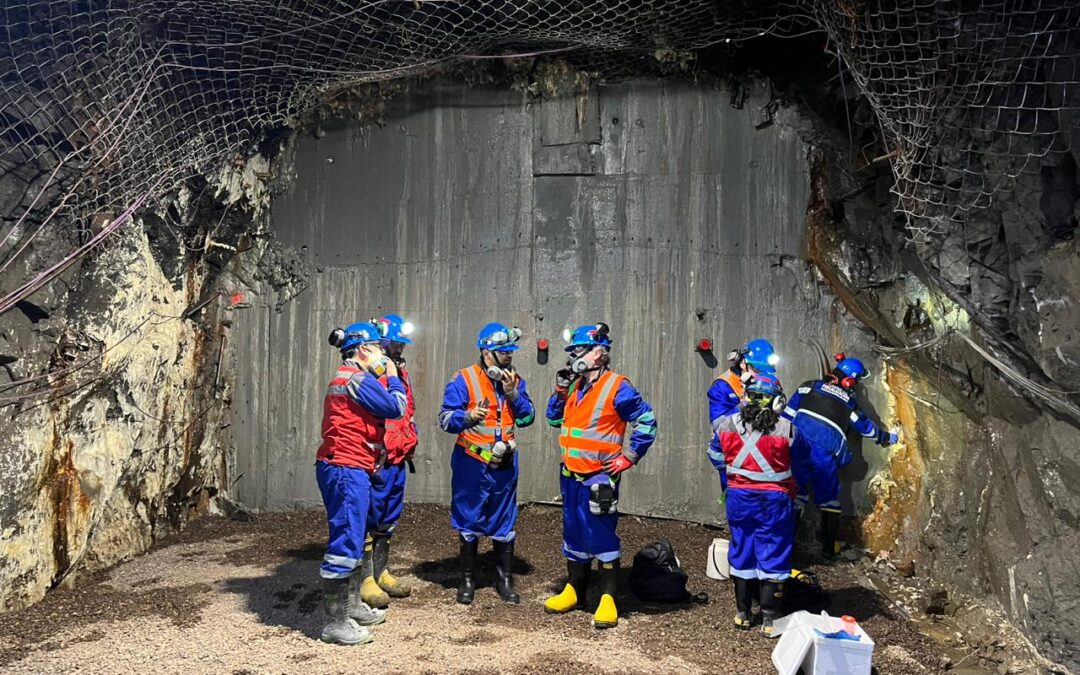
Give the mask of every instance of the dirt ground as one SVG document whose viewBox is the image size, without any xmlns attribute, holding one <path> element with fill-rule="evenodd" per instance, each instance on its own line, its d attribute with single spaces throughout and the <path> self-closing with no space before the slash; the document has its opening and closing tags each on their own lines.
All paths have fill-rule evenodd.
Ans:
<svg viewBox="0 0 1080 675">
<path fill-rule="evenodd" d="M 324 623 L 318 592 L 317 565 L 324 551 L 325 524 L 322 512 L 265 515 L 249 522 L 206 517 L 142 555 L 69 589 L 56 590 L 32 608 L 0 616 L 0 671 L 7 673 L 345 673 L 359 671 L 359 659 L 381 661 L 385 673 L 769 673 L 772 643 L 756 633 L 739 633 L 732 626 L 733 601 L 729 583 L 710 580 L 704 574 L 707 545 L 718 531 L 700 525 L 625 516 L 620 524 L 626 568 L 638 548 L 664 536 L 672 541 L 690 578 L 690 591 L 709 593 L 709 604 L 672 607 L 642 605 L 623 587 L 619 595 L 620 625 L 611 631 L 595 631 L 587 611 L 552 617 L 542 612 L 542 600 L 565 581 L 565 563 L 560 554 L 560 510 L 545 506 L 524 506 L 518 526 L 517 571 L 521 605 L 501 603 L 492 588 L 493 560 L 483 554 L 476 602 L 467 608 L 453 601 L 457 581 L 456 544 L 445 506 L 408 505 L 396 536 L 391 566 L 415 585 L 413 596 L 393 603 L 386 624 L 375 628 L 376 642 L 353 648 L 322 644 L 317 638 Z M 876 642 L 875 670 L 883 675 L 942 671 L 942 650 L 893 609 L 887 599 L 854 580 L 855 565 L 814 566 L 832 597 L 831 614 L 854 614 Z"/>
</svg>

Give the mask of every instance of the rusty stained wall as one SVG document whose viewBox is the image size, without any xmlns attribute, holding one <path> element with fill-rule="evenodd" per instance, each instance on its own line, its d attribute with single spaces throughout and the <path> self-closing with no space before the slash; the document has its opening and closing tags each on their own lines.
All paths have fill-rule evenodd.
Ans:
<svg viewBox="0 0 1080 675">
<path fill-rule="evenodd" d="M 519 93 L 440 87 L 414 93 L 388 111 L 384 127 L 347 127 L 297 139 L 289 163 L 295 179 L 273 205 L 273 227 L 280 242 L 302 252 L 317 271 L 310 288 L 277 313 L 268 293 L 237 320 L 239 384 L 234 404 L 236 446 L 230 467 L 236 500 L 266 511 L 321 506 L 311 467 L 318 442 L 322 393 L 339 357 L 325 342 L 330 328 L 395 310 L 417 323 L 416 343 L 406 351 L 415 387 L 421 445 L 407 491 L 411 500 L 448 501 L 451 436 L 438 429 L 436 418 L 443 387 L 454 371 L 476 359 L 475 333 L 489 319 L 518 324 L 526 333 L 516 360 L 538 407 L 538 423 L 521 432 L 521 500 L 545 500 L 557 497 L 558 436 L 542 419 L 555 371 L 563 361 L 560 334 L 569 325 L 604 320 L 614 329 L 613 368 L 628 375 L 658 411 L 659 441 L 627 479 L 621 506 L 627 511 L 705 520 L 717 518 L 718 480 L 705 455 L 709 427 L 705 392 L 716 373 L 693 348 L 699 337 L 715 340 L 718 357 L 751 337 L 768 336 L 787 359 L 780 372 L 789 389 L 817 372 L 817 362 L 805 339 L 813 336 L 831 350 L 843 342 L 866 351 L 866 342 L 813 277 L 800 255 L 809 190 L 806 147 L 793 131 L 780 124 L 754 129 L 768 97 L 756 90 L 743 109 L 732 108 L 730 92 L 684 84 L 640 82 L 591 89 L 588 96 L 531 103 Z M 849 470 L 848 499 L 866 508 L 865 481 L 887 461 L 875 447 L 863 443 L 864 453 Z M 551 339 L 550 363 L 539 366 L 535 339 Z M 883 398 L 878 384 L 871 384 L 872 399 Z"/>
</svg>

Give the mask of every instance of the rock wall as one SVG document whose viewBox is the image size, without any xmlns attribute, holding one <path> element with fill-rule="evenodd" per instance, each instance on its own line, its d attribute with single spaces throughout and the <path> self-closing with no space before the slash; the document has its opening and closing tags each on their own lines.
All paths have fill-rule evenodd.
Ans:
<svg viewBox="0 0 1080 675">
<path fill-rule="evenodd" d="M 1080 585 L 1075 578 L 1075 545 L 1080 532 L 1076 448 L 1080 442 L 1080 419 L 1065 411 L 1080 383 L 1076 378 L 1077 320 L 1072 307 L 1079 295 L 1075 238 L 1078 187 L 1074 153 L 1047 157 L 1041 169 L 1023 173 L 1013 190 L 998 193 L 990 210 L 972 213 L 968 222 L 929 242 L 908 242 L 903 224 L 890 215 L 887 167 L 869 168 L 857 176 L 846 170 L 848 139 L 803 107 L 803 136 L 812 139 L 814 174 L 807 256 L 848 309 L 877 335 L 887 359 L 889 397 L 884 403 L 903 429 L 903 442 L 891 450 L 887 469 L 869 485 L 873 507 L 856 525 L 864 542 L 874 551 L 889 551 L 894 560 L 914 561 L 917 569 L 953 593 L 998 602 L 1044 656 L 1069 668 L 1080 668 L 1080 655 L 1073 637 L 1080 626 Z M 1040 385 L 1050 391 L 1045 397 L 1031 392 Z M 998 364 L 975 350 L 976 345 Z"/>
<path fill-rule="evenodd" d="M 39 599 L 48 589 L 141 552 L 156 539 L 210 508 L 223 474 L 223 456 L 218 438 L 229 396 L 227 381 L 220 373 L 220 352 L 228 329 L 220 322 L 225 304 L 215 285 L 226 256 L 190 244 L 205 234 L 211 210 L 218 237 L 228 237 L 252 218 L 239 206 L 229 218 L 219 218 L 223 204 L 209 196 L 215 192 L 204 184 L 200 199 L 185 190 L 161 213 L 148 213 L 84 259 L 61 281 L 30 297 L 19 309 L 0 316 L 0 351 L 6 362 L 0 389 L 0 610 L 20 607 Z M 64 242 L 36 240 L 20 262 L 24 274 L 59 257 Z"/>
</svg>

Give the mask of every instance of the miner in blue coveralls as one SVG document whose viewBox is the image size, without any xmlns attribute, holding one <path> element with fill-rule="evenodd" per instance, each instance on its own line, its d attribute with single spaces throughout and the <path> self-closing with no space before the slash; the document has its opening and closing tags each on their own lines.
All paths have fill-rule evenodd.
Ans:
<svg viewBox="0 0 1080 675">
<path fill-rule="evenodd" d="M 560 429 L 561 464 L 560 482 L 563 505 L 563 554 L 567 558 L 568 581 L 561 593 L 545 600 L 545 612 L 566 613 L 583 606 L 593 558 L 597 560 L 601 596 L 592 623 L 598 629 L 614 627 L 619 622 L 615 600 L 621 549 L 617 532 L 620 475 L 638 463 L 655 441 L 657 425 L 653 410 L 625 376 L 614 373 L 609 367 L 612 341 L 606 323 L 583 325 L 567 333 L 568 367 L 557 372 L 555 390 L 548 403 L 546 414 L 549 424 Z M 631 431 L 628 447 L 623 447 L 628 425 Z"/>
<path fill-rule="evenodd" d="M 332 620 L 320 634 L 323 641 L 347 645 L 363 644 L 374 639 L 366 627 L 385 621 L 385 610 L 369 607 L 360 597 L 361 576 L 358 572 L 363 562 L 372 475 L 384 461 L 386 452 L 384 442 L 386 420 L 401 418 L 406 411 L 406 393 L 393 362 L 385 358 L 379 346 L 380 336 L 372 324 L 363 321 L 332 332 L 329 339 L 331 345 L 340 348 L 342 361 L 325 393 L 321 444 L 317 452 L 315 466 L 316 477 L 326 510 L 329 534 L 327 547 L 320 570 L 323 586 L 323 605 Z M 378 378 L 386 375 L 385 386 Z"/>
<path fill-rule="evenodd" d="M 475 567 L 480 537 L 491 537 L 496 556 L 496 591 L 505 602 L 518 603 L 521 599 L 514 589 L 511 572 L 516 534 L 518 463 L 515 429 L 528 426 L 534 421 L 535 411 L 524 381 L 512 366 L 512 355 L 521 336 L 520 329 L 493 322 L 484 326 L 477 338 L 478 361 L 456 373 L 445 388 L 439 419 L 442 430 L 458 435 L 451 457 L 452 480 L 451 524 L 460 536 L 459 558 L 462 574 L 456 601 L 467 605 L 473 601 L 475 589 Z"/>
<path fill-rule="evenodd" d="M 758 600 L 761 611 L 762 632 L 768 637 L 774 636 L 774 621 L 782 614 L 784 586 L 791 573 L 790 558 L 793 546 L 795 524 L 792 512 L 796 486 L 792 466 L 790 421 L 779 416 L 785 405 L 780 383 L 773 373 L 759 372 L 746 386 L 742 404 L 735 414 L 722 418 L 717 433 L 729 481 L 725 506 L 731 537 L 728 556 L 735 594 L 737 612 L 734 621 L 737 628 L 748 630 L 753 622 L 751 613 L 753 601 Z"/>
<path fill-rule="evenodd" d="M 897 434 L 879 429 L 860 408 L 854 391 L 858 382 L 870 374 L 860 360 L 840 353 L 835 356 L 836 366 L 826 378 L 803 382 L 789 399 L 783 415 L 792 422 L 796 432 L 791 455 L 799 458 L 794 467 L 799 490 L 796 502 L 796 519 L 800 517 L 812 489 L 814 501 L 821 511 L 821 533 L 822 553 L 827 559 L 837 554 L 836 538 L 839 530 L 841 511 L 839 470 L 853 460 L 846 436 L 851 429 L 883 446 L 897 443 Z"/>
<path fill-rule="evenodd" d="M 743 399 L 746 384 L 758 373 L 774 374 L 779 358 L 770 342 L 764 339 L 755 339 L 747 343 L 744 348 L 733 351 L 729 356 L 730 367 L 715 379 L 707 393 L 712 431 L 708 454 L 710 461 L 718 471 L 722 490 L 726 490 L 727 480 L 723 454 L 719 445 L 717 432 L 723 420 L 737 412 Z"/>
<path fill-rule="evenodd" d="M 391 540 L 403 510 L 407 474 L 412 470 L 412 457 L 418 444 L 417 429 L 414 419 L 415 407 L 413 393 L 403 353 L 405 347 L 413 341 L 407 336 L 413 332 L 413 325 L 396 314 L 389 314 L 373 322 L 381 338 L 379 347 L 397 368 L 399 378 L 405 390 L 407 403 L 404 415 L 400 419 L 387 420 L 384 437 L 386 452 L 385 461 L 371 476 L 371 495 L 368 518 L 368 537 L 362 569 L 361 599 L 371 607 L 384 608 L 388 606 L 391 598 L 402 598 L 410 596 L 411 590 L 408 584 L 398 579 L 390 572 L 389 561 Z M 388 387 L 388 373 L 379 378 Z"/>
</svg>

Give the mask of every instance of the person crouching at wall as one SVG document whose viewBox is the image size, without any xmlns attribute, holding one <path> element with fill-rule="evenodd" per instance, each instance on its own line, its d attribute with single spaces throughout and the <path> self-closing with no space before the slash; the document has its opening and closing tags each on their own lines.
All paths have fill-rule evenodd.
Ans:
<svg viewBox="0 0 1080 675">
<path fill-rule="evenodd" d="M 782 612 L 784 584 L 791 574 L 790 558 L 794 540 L 793 504 L 797 489 L 791 466 L 791 423 L 780 416 L 786 402 L 779 381 L 773 373 L 756 374 L 748 385 L 739 412 L 722 420 L 718 427 L 718 440 L 724 456 L 728 481 L 726 508 L 731 537 L 728 557 L 735 590 L 736 607 L 735 624 L 739 629 L 748 630 L 752 625 L 751 607 L 756 596 L 760 602 L 762 630 L 766 637 L 772 637 L 774 622 Z"/>
<path fill-rule="evenodd" d="M 512 367 L 512 353 L 517 350 L 522 331 L 497 323 L 488 323 L 480 332 L 476 344 L 479 351 L 478 362 L 457 372 L 446 386 L 439 418 L 441 429 L 458 435 L 451 457 L 451 525 L 460 535 L 459 555 L 462 577 L 457 593 L 458 603 L 472 604 L 475 590 L 475 568 L 480 536 L 492 538 L 496 556 L 496 590 L 504 601 L 516 604 L 521 599 L 514 589 L 511 572 L 516 534 L 518 466 L 514 429 L 529 426 L 534 421 L 535 411 L 524 381 Z"/>
<path fill-rule="evenodd" d="M 332 332 L 329 339 L 331 345 L 340 348 L 343 361 L 329 384 L 324 400 L 321 443 L 316 456 L 316 477 L 326 510 L 329 533 L 327 550 L 319 570 L 323 583 L 323 605 L 331 620 L 322 631 L 321 640 L 331 643 L 353 645 L 371 642 L 373 637 L 367 627 L 385 622 L 385 610 L 369 607 L 360 597 L 361 578 L 357 571 L 363 560 L 371 485 L 370 477 L 385 460 L 384 436 L 386 419 L 400 419 L 406 411 L 406 393 L 393 361 L 385 358 L 379 346 L 380 336 L 372 323 L 360 322 Z M 388 378 L 385 386 L 378 380 L 383 373 Z"/>
<path fill-rule="evenodd" d="M 407 403 L 404 415 L 399 419 L 387 420 L 384 441 L 386 449 L 386 460 L 371 477 L 371 495 L 367 527 L 368 533 L 363 564 L 363 581 L 361 587 L 361 599 L 371 607 L 384 608 L 388 606 L 391 598 L 404 598 L 411 594 L 410 586 L 393 575 L 389 569 L 390 542 L 403 511 L 407 473 L 412 469 L 412 458 L 418 443 L 417 428 L 414 419 L 415 405 L 412 389 L 403 354 L 405 346 L 412 342 L 408 335 L 412 333 L 413 325 L 395 314 L 389 314 L 373 322 L 381 338 L 379 347 L 397 368 L 399 378 L 405 390 Z M 379 380 L 385 386 L 389 386 L 389 373 L 384 373 Z"/>
</svg>

